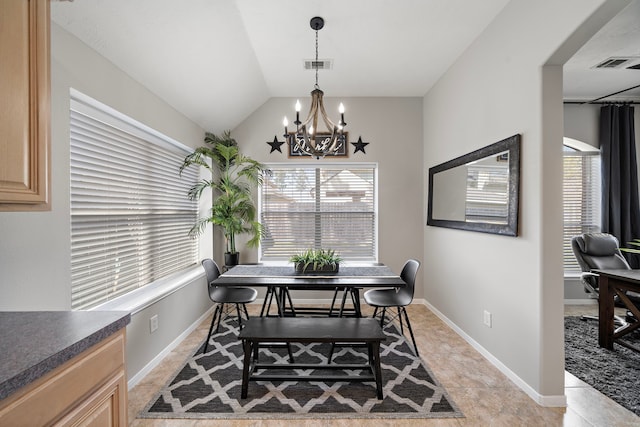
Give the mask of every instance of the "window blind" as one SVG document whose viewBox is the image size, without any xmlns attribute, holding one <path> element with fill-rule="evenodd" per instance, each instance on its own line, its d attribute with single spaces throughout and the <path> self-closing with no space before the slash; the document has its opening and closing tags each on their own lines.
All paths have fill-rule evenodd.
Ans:
<svg viewBox="0 0 640 427">
<path fill-rule="evenodd" d="M 72 98 L 70 116 L 71 258 L 71 304 L 73 309 L 88 309 L 136 289 L 197 262 L 197 241 L 188 237 L 188 231 L 197 220 L 198 212 L 197 202 L 187 199 L 188 189 L 198 180 L 198 169 L 187 168 L 179 176 L 179 168 L 188 151 L 165 137 L 148 129 L 94 101 L 89 103 L 83 99 Z"/>
<path fill-rule="evenodd" d="M 564 176 L 563 181 L 564 215 L 563 256 L 565 274 L 572 274 L 582 272 L 576 260 L 571 247 L 571 237 L 582 234 L 601 231 L 601 165 L 599 153 L 574 151 L 564 151 Z"/>
<path fill-rule="evenodd" d="M 260 188 L 260 217 L 263 229 L 260 252 L 262 261 L 288 260 L 292 254 L 312 248 L 334 249 L 343 259 L 354 261 L 377 261 L 377 200 L 376 165 L 330 165 L 324 164 L 320 166 L 270 166 L 271 173 Z"/>
</svg>

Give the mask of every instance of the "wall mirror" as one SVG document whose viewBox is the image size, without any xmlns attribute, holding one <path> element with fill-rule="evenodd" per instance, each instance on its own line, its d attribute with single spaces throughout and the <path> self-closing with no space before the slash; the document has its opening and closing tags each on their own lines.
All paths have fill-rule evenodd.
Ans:
<svg viewBox="0 0 640 427">
<path fill-rule="evenodd" d="M 429 168 L 428 199 L 428 214 L 427 225 L 512 236 L 516 236 L 518 231 L 520 159 L 520 135 L 518 134 L 433 167 Z"/>
</svg>

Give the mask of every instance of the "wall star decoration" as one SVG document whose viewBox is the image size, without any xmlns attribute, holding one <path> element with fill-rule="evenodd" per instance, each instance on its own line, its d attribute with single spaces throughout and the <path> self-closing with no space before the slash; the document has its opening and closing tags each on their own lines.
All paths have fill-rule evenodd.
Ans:
<svg viewBox="0 0 640 427">
<path fill-rule="evenodd" d="M 282 141 L 283 142 L 278 141 L 277 136 L 276 134 L 273 141 L 267 141 L 267 145 L 268 143 L 271 147 L 270 153 L 271 153 L 277 150 L 278 151 L 281 153 L 282 153 L 281 149 L 281 145 L 282 145 L 286 142 Z"/>
<path fill-rule="evenodd" d="M 365 150 L 365 146 L 369 144 L 368 142 L 363 142 L 361 137 L 360 135 L 357 142 L 353 142 L 350 144 L 354 145 L 355 149 L 354 150 L 354 154 L 359 151 L 360 151 L 364 154 L 366 154 Z"/>
</svg>

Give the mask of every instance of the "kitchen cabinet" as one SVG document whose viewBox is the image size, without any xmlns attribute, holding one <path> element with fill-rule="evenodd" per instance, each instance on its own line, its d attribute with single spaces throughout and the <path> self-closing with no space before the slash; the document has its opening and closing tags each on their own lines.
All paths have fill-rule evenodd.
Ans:
<svg viewBox="0 0 640 427">
<path fill-rule="evenodd" d="M 0 92 L 0 211 L 50 210 L 50 25 L 49 0 L 1 0 L 0 5 Z"/>
</svg>

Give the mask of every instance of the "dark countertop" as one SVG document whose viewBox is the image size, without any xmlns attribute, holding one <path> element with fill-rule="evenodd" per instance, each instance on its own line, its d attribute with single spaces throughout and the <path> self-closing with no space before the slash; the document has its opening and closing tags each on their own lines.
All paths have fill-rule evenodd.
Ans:
<svg viewBox="0 0 640 427">
<path fill-rule="evenodd" d="M 22 387 L 30 383 L 126 326 L 130 321 L 130 313 L 121 311 L 35 311 L 31 312 L 0 312 L 0 400 L 5 398 Z"/>
</svg>

